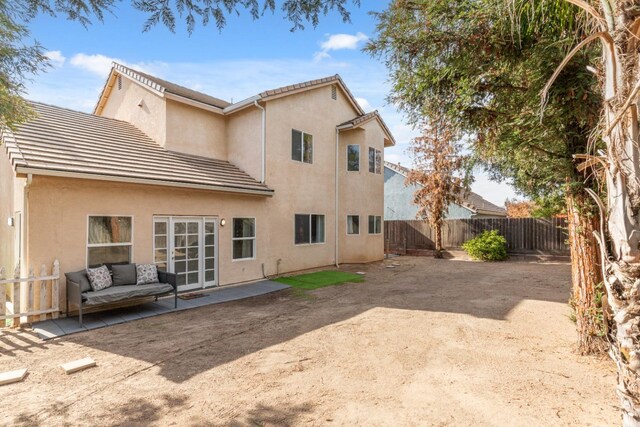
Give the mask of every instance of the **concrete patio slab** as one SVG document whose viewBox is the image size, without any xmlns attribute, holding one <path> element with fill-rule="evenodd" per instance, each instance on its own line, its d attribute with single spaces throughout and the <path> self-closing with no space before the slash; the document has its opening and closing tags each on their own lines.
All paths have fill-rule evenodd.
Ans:
<svg viewBox="0 0 640 427">
<path fill-rule="evenodd" d="M 87 314 L 83 316 L 83 326 L 79 325 L 77 317 L 55 319 L 38 322 L 33 324 L 32 328 L 42 340 L 46 340 L 84 331 L 100 328 L 168 313 L 180 311 L 252 297 L 288 288 L 290 286 L 267 280 L 257 282 L 212 289 L 195 291 L 205 295 L 192 299 L 178 299 L 178 308 L 174 308 L 174 300 L 173 296 L 134 306 Z"/>
</svg>

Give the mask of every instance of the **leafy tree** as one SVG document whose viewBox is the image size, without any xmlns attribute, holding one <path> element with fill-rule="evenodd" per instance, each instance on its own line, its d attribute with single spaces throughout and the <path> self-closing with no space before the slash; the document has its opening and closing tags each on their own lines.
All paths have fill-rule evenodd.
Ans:
<svg viewBox="0 0 640 427">
<path fill-rule="evenodd" d="M 105 14 L 113 13 L 113 6 L 121 1 L 113 0 L 0 0 L 0 128 L 6 126 L 13 128 L 30 117 L 32 112 L 22 97 L 27 79 L 47 69 L 49 65 L 44 49 L 38 42 L 30 44 L 28 26 L 30 20 L 40 14 L 59 15 L 87 26 L 95 19 L 102 20 Z M 285 0 L 278 2 L 274 0 L 130 0 L 132 7 L 146 13 L 148 17 L 142 28 L 146 31 L 158 24 L 164 25 L 174 33 L 177 21 L 183 20 L 189 33 L 193 32 L 198 21 L 205 27 L 212 19 L 218 29 L 223 30 L 229 16 L 239 14 L 243 12 L 248 13 L 255 19 L 268 12 L 273 13 L 278 9 L 292 25 L 291 31 L 304 29 L 307 22 L 316 27 L 321 16 L 335 10 L 346 23 L 350 20 L 349 4 L 358 7 L 361 0 Z"/>
<path fill-rule="evenodd" d="M 414 168 L 407 174 L 406 185 L 414 184 L 417 188 L 414 194 L 414 202 L 418 207 L 417 217 L 428 220 L 435 231 L 435 258 L 442 258 L 442 227 L 449 204 L 454 203 L 462 203 L 464 195 L 468 190 L 468 171 L 466 158 L 460 155 L 461 147 L 457 133 L 447 123 L 443 117 L 431 117 L 428 124 L 424 124 L 422 136 L 414 138 L 409 151 L 413 158 Z"/>
<path fill-rule="evenodd" d="M 544 121 L 540 121 L 540 92 L 557 65 L 577 40 L 585 36 L 589 23 L 584 13 L 576 13 L 572 5 L 559 0 L 396 0 L 383 12 L 377 14 L 377 35 L 366 48 L 370 53 L 381 58 L 389 68 L 392 92 L 388 99 L 405 111 L 413 123 L 443 111 L 449 123 L 469 136 L 474 155 L 497 177 L 507 177 L 518 190 L 534 200 L 565 200 L 564 207 L 568 212 L 572 262 L 572 279 L 580 350 L 584 353 L 600 352 L 606 348 L 601 317 L 592 314 L 601 309 L 595 288 L 602 279 L 596 242 L 592 232 L 599 229 L 595 207 L 584 190 L 598 186 L 590 168 L 579 170 L 573 156 L 584 153 L 592 143 L 592 132 L 598 121 L 601 102 L 597 79 L 589 69 L 600 60 L 596 49 L 588 49 L 575 56 L 560 75 L 550 94 Z"/>
</svg>

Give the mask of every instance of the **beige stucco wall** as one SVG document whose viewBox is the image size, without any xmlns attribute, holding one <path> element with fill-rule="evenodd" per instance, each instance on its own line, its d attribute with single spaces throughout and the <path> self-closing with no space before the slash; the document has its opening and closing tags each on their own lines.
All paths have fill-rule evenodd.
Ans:
<svg viewBox="0 0 640 427">
<path fill-rule="evenodd" d="M 123 75 L 122 80 L 122 87 L 119 91 L 117 81 L 111 90 L 101 114 L 103 116 L 125 121 L 129 122 L 145 133 L 160 145 L 165 146 L 167 139 L 167 111 L 165 99 L 125 77 Z"/>
<path fill-rule="evenodd" d="M 4 146 L 0 146 L 0 267 L 4 267 L 7 277 L 12 276 L 16 265 L 20 259 L 19 248 L 17 237 L 19 236 L 18 229 L 21 225 L 19 222 L 16 214 L 23 211 L 23 195 L 25 179 L 21 178 L 17 178 L 6 154 Z M 9 217 L 14 219 L 14 226 L 10 226 L 8 222 Z"/>
<path fill-rule="evenodd" d="M 243 170 L 256 179 L 260 180 L 262 169 L 261 157 L 262 131 L 262 114 L 261 110 L 254 106 L 252 106 L 237 112 L 229 116 L 227 124 L 227 134 L 228 160 Z"/>
<path fill-rule="evenodd" d="M 384 234 L 382 229 L 380 234 L 368 234 L 368 219 L 369 215 L 381 216 L 383 222 L 384 202 L 384 175 L 369 172 L 368 165 L 368 152 L 369 146 L 382 151 L 384 159 L 384 134 L 377 121 L 371 120 L 360 128 L 341 132 L 340 139 L 340 156 L 339 160 L 340 180 L 339 226 L 340 246 L 340 262 L 351 263 L 379 260 L 384 257 Z M 360 171 L 347 171 L 347 144 L 358 144 L 360 148 Z M 359 235 L 347 235 L 347 215 L 360 215 Z"/>
<path fill-rule="evenodd" d="M 171 100 L 166 100 L 166 140 L 165 147 L 169 150 L 195 155 L 225 160 L 227 159 L 226 118 L 222 115 L 211 112 Z"/>
</svg>

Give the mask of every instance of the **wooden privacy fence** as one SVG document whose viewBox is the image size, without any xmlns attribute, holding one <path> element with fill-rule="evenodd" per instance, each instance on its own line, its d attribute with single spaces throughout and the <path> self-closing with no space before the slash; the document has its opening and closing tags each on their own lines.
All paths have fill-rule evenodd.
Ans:
<svg viewBox="0 0 640 427">
<path fill-rule="evenodd" d="M 17 326 L 22 323 L 42 320 L 46 320 L 48 315 L 52 318 L 57 318 L 59 314 L 59 263 L 56 259 L 53 264 L 51 275 L 47 274 L 47 267 L 42 264 L 39 276 L 35 276 L 33 266 L 29 271 L 29 276 L 25 278 L 20 278 L 20 267 L 16 267 L 13 278 L 5 279 L 5 273 L 4 268 L 0 268 L 0 327 L 4 326 L 7 319 L 12 320 L 12 326 Z"/>
<path fill-rule="evenodd" d="M 566 219 L 562 218 L 539 219 L 535 218 L 483 218 L 481 219 L 464 219 L 446 220 L 442 231 L 444 248 L 461 248 L 463 243 L 475 237 L 486 230 L 496 230 L 506 238 L 508 253 L 531 253 L 555 255 L 569 255 L 569 248 L 567 242 Z M 385 246 L 389 252 L 406 253 L 407 250 L 424 249 L 434 249 L 435 233 L 427 222 L 418 220 L 407 221 L 401 220 L 391 220 L 384 223 Z"/>
</svg>

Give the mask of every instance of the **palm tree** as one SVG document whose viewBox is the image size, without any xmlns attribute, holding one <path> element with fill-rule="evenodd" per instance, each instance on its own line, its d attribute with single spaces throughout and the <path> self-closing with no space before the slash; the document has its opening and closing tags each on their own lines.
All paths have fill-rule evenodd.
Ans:
<svg viewBox="0 0 640 427">
<path fill-rule="evenodd" d="M 588 156 L 586 162 L 601 164 L 606 188 L 605 196 L 606 205 L 600 203 L 600 198 L 593 194 L 594 198 L 600 205 L 601 214 L 607 225 L 607 230 L 602 229 L 595 233 L 599 243 L 608 302 L 613 320 L 609 326 L 610 354 L 618 368 L 618 394 L 621 400 L 623 413 L 623 426 L 640 426 L 640 176 L 640 145 L 638 127 L 638 97 L 640 90 L 640 0 L 602 0 L 598 2 L 585 0 L 566 0 L 587 12 L 590 17 L 592 32 L 573 48 L 558 67 L 542 92 L 543 104 L 549 88 L 565 66 L 578 51 L 591 42 L 599 40 L 602 46 L 602 66 L 599 72 L 604 102 L 601 122 L 602 138 L 606 146 L 605 151 Z"/>
</svg>

